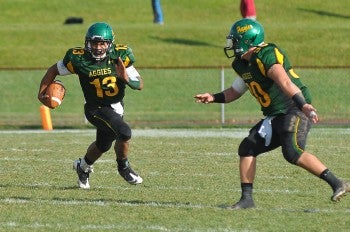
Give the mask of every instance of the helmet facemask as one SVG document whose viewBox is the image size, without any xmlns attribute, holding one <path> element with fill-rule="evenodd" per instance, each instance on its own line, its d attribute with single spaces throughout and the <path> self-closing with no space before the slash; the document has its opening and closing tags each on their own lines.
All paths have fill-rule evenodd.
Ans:
<svg viewBox="0 0 350 232">
<path fill-rule="evenodd" d="M 104 40 L 100 37 L 97 36 L 86 40 L 85 43 L 85 49 L 90 52 L 93 58 L 99 61 L 99 60 L 103 60 L 106 57 L 110 50 L 112 45 L 112 41 Z"/>
<path fill-rule="evenodd" d="M 235 37 L 234 39 L 233 35 L 229 35 L 225 38 L 227 38 L 226 46 L 224 48 L 225 55 L 229 58 L 235 57 L 240 58 L 242 54 L 243 56 L 244 51 L 242 47 L 240 45 L 239 47 L 239 42 Z M 232 50 L 231 54 L 229 54 L 230 52 L 228 51 Z"/>
</svg>

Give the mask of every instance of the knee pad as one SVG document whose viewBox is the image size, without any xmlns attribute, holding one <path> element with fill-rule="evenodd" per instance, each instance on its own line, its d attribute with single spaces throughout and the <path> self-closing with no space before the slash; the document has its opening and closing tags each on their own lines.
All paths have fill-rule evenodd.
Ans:
<svg viewBox="0 0 350 232">
<path fill-rule="evenodd" d="M 99 150 L 103 153 L 107 151 L 111 148 L 112 144 L 112 141 L 100 140 L 96 140 L 96 145 Z"/>
<path fill-rule="evenodd" d="M 301 155 L 304 151 L 305 148 L 307 135 L 310 129 L 310 122 L 308 118 L 302 113 L 298 113 L 298 115 L 291 115 L 291 118 L 287 121 L 289 126 L 285 130 L 287 133 L 282 134 L 282 152 L 284 157 L 288 162 L 292 164 L 296 164 Z"/>
<path fill-rule="evenodd" d="M 252 154 L 255 158 L 257 156 L 253 150 L 252 148 L 255 147 L 255 143 L 247 137 L 246 138 L 245 137 L 241 143 L 240 143 L 238 151 L 238 155 L 241 157 L 252 156 Z"/>
<path fill-rule="evenodd" d="M 130 140 L 131 136 L 131 129 L 125 122 L 119 129 L 119 139 L 124 140 L 122 141 L 126 141 Z"/>
<path fill-rule="evenodd" d="M 302 155 L 303 150 L 295 150 L 297 149 L 291 146 L 287 146 L 282 148 L 282 152 L 285 159 L 286 160 L 290 163 L 296 165 L 297 162 L 300 157 L 301 153 Z"/>
<path fill-rule="evenodd" d="M 117 117 L 110 121 L 112 122 L 110 123 L 114 133 L 115 139 L 123 140 L 124 141 L 128 141 L 131 137 L 131 129 L 127 123 L 120 117 Z"/>
</svg>

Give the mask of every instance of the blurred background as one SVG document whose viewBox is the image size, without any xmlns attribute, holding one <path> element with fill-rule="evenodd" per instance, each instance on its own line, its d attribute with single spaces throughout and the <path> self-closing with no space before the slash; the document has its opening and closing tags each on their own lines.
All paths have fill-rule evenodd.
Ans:
<svg viewBox="0 0 350 232">
<path fill-rule="evenodd" d="M 41 128 L 39 109 L 40 105 L 36 97 L 40 81 L 47 68 L 63 57 L 67 49 L 78 46 L 84 46 L 84 39 L 87 28 L 94 22 L 103 21 L 111 25 L 116 35 L 116 43 L 127 44 L 132 48 L 136 58 L 135 66 L 145 79 L 145 88 L 142 92 L 128 91 L 126 98 L 126 119 L 135 127 L 175 127 L 244 125 L 253 123 L 262 116 L 254 99 L 246 94 L 241 101 L 224 106 L 225 119 L 222 123 L 222 110 L 219 104 L 207 106 L 195 104 L 193 98 L 194 94 L 205 91 L 214 92 L 220 91 L 222 75 L 225 80 L 225 87 L 229 86 L 236 75 L 230 67 L 231 60 L 226 58 L 223 52 L 227 34 L 233 22 L 241 18 L 238 1 L 224 0 L 193 0 L 161 1 L 164 17 L 164 25 L 154 24 L 151 1 L 141 0 L 126 1 L 116 0 L 85 1 L 73 0 L 2 0 L 0 20 L 0 79 L 2 86 L 0 97 L 0 128 Z M 274 42 L 286 51 L 296 71 L 310 88 L 314 98 L 314 105 L 318 108 L 323 125 L 349 125 L 350 108 L 347 102 L 350 96 L 347 89 L 349 85 L 350 31 L 350 16 L 347 0 L 332 1 L 312 0 L 308 1 L 296 0 L 287 1 L 271 0 L 255 1 L 258 21 L 264 25 L 266 42 Z M 84 102 L 76 75 L 59 78 L 66 84 L 67 90 L 66 98 L 62 105 L 51 112 L 54 125 L 58 128 L 74 127 L 88 127 L 84 119 L 82 106 Z M 83 19 L 82 23 L 72 24 L 64 24 L 70 17 Z"/>
</svg>

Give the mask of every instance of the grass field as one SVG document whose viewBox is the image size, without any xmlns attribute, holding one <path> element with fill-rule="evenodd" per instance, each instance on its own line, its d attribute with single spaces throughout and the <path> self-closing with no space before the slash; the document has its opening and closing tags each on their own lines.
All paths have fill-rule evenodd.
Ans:
<svg viewBox="0 0 350 232">
<path fill-rule="evenodd" d="M 45 68 L 51 65 L 64 55 L 66 50 L 71 47 L 84 45 L 84 36 L 89 25 L 97 21 L 108 21 L 115 30 L 118 43 L 128 44 L 133 48 L 137 61 L 137 67 L 161 67 L 168 66 L 173 67 L 214 66 L 218 67 L 230 65 L 226 57 L 223 53 L 223 47 L 226 43 L 226 37 L 233 22 L 241 18 L 239 11 L 239 1 L 225 0 L 163 0 L 162 4 L 165 20 L 165 25 L 160 27 L 152 23 L 153 18 L 150 2 L 145 0 L 122 1 L 108 0 L 87 0 L 83 3 L 79 0 L 1 0 L 0 29 L 0 68 L 38 67 Z M 266 41 L 276 43 L 286 50 L 290 57 L 293 65 L 300 66 L 349 66 L 350 52 L 350 45 L 347 40 L 350 28 L 349 19 L 348 0 L 327 1 L 321 0 L 296 0 L 290 1 L 270 0 L 268 1 L 256 1 L 256 7 L 259 21 L 264 25 L 266 33 Z M 84 18 L 84 23 L 76 25 L 64 25 L 65 19 L 72 16 Z"/>
<path fill-rule="evenodd" d="M 0 19 L 0 87 L 0 231 L 167 231 L 194 232 L 265 231 L 350 231 L 350 195 L 337 204 L 330 202 L 331 190 L 324 182 L 302 170 L 287 163 L 282 157 L 279 149 L 259 157 L 255 189 L 256 209 L 235 212 L 223 209 L 239 199 L 240 195 L 236 150 L 240 141 L 249 129 L 245 127 L 257 121 L 261 116 L 257 103 L 248 93 L 239 102 L 225 106 L 225 125 L 220 124 L 220 104 L 204 105 L 194 104 L 193 95 L 204 91 L 215 92 L 220 90 L 220 67 L 225 66 L 225 86 L 229 86 L 235 76 L 228 60 L 223 53 L 226 35 L 233 22 L 240 18 L 238 3 L 230 0 L 162 0 L 166 25 L 160 27 L 153 24 L 150 1 L 141 0 L 125 1 L 103 0 L 97 1 L 59 0 L 2 0 Z M 144 78 L 145 88 L 142 92 L 127 92 L 125 118 L 133 128 L 130 159 L 134 169 L 145 179 L 141 186 L 131 186 L 117 175 L 113 151 L 108 151 L 95 165 L 95 172 L 90 176 L 92 189 L 85 191 L 77 188 L 76 175 L 72 169 L 72 161 L 83 156 L 95 133 L 84 121 L 82 109 L 83 97 L 76 76 L 62 78 L 67 88 L 67 94 L 62 106 L 51 112 L 55 130 L 48 132 L 42 131 L 37 94 L 39 83 L 47 68 L 61 58 L 68 48 L 83 45 L 85 32 L 90 24 L 97 21 L 108 21 L 115 30 L 118 43 L 126 43 L 132 47 L 137 60 L 135 64 Z M 347 40 L 350 28 L 348 1 L 299 0 L 287 1 L 256 1 L 259 21 L 265 26 L 266 42 L 275 42 L 286 50 L 297 72 L 310 88 L 321 119 L 321 126 L 312 129 L 308 143 L 308 149 L 319 156 L 339 177 L 350 180 L 349 168 L 350 110 L 349 74 L 350 44 Z M 63 25 L 64 19 L 72 16 L 85 18 L 82 25 Z M 338 127 L 322 128 L 330 124 Z"/>
<path fill-rule="evenodd" d="M 141 92 L 128 90 L 125 100 L 125 119 L 135 128 L 184 127 L 215 127 L 235 125 L 245 125 L 254 123 L 262 116 L 256 100 L 248 92 L 237 102 L 225 105 L 225 123 L 221 125 L 221 113 L 220 104 L 203 105 L 194 103 L 193 96 L 198 93 L 207 92 L 218 92 L 220 88 L 220 69 L 141 69 L 140 72 L 145 81 L 145 88 Z M 0 105 L 0 129 L 18 128 L 27 129 L 41 128 L 41 121 L 39 111 L 40 104 L 37 98 L 37 92 L 40 80 L 45 70 L 29 70 L 25 71 L 0 71 L 0 79 L 2 86 Z M 349 69 L 296 69 L 297 73 L 303 78 L 303 82 L 309 87 L 313 97 L 313 102 L 318 111 L 321 120 L 320 125 L 334 124 L 348 127 L 350 123 L 350 106 L 347 101 L 350 97 L 350 93 L 347 89 L 350 84 L 349 74 Z M 73 75 L 60 78 L 67 86 L 67 93 L 63 104 L 58 108 L 51 111 L 54 128 L 79 128 L 86 127 L 83 114 L 83 96 L 77 78 Z M 225 87 L 229 86 L 235 77 L 234 70 L 225 68 Z"/>
<path fill-rule="evenodd" d="M 340 203 L 331 203 L 330 198 L 332 191 L 327 184 L 303 170 L 288 163 L 282 158 L 279 149 L 261 156 L 258 160 L 258 169 L 254 193 L 257 209 L 237 212 L 223 209 L 240 198 L 240 192 L 236 151 L 240 140 L 246 135 L 247 129 L 230 129 L 202 129 L 134 130 L 134 137 L 131 143 L 130 159 L 134 168 L 144 179 L 144 184 L 137 186 L 130 185 L 117 175 L 113 152 L 107 152 L 95 165 L 95 172 L 91 174 L 91 190 L 82 190 L 77 188 L 76 175 L 71 168 L 73 160 L 83 155 L 86 147 L 92 140 L 94 136 L 93 130 L 57 130 L 53 132 L 33 131 L 0 131 L 0 223 L 0 231 L 178 231 L 191 231 L 195 232 L 222 231 L 350 231 L 350 196 L 345 197 Z M 311 131 L 308 144 L 308 150 L 316 154 L 341 178 L 350 180 L 349 167 L 348 142 L 350 138 L 350 129 L 324 129 L 316 128 Z"/>
</svg>

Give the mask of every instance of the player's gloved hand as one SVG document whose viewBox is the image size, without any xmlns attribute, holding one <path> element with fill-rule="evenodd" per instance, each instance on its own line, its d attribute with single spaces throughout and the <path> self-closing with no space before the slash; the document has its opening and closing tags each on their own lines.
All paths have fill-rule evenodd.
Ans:
<svg viewBox="0 0 350 232">
<path fill-rule="evenodd" d="M 116 60 L 116 64 L 115 66 L 117 74 L 117 77 L 122 80 L 126 83 L 130 82 L 129 81 L 129 78 L 126 72 L 126 68 L 121 58 L 119 56 Z"/>
</svg>

